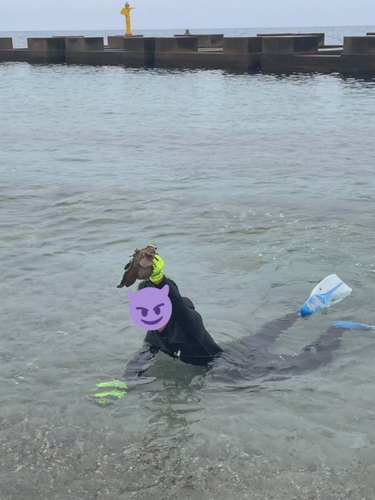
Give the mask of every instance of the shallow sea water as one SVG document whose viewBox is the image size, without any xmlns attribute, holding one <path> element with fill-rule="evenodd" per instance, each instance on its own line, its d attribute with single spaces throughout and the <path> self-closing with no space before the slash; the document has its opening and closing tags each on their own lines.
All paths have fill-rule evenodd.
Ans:
<svg viewBox="0 0 375 500">
<path fill-rule="evenodd" d="M 166 263 L 166 273 L 178 283 L 182 293 L 192 299 L 214 338 L 221 343 L 255 333 L 265 322 L 298 309 L 318 281 L 334 272 L 353 288 L 352 295 L 336 306 L 299 322 L 273 345 L 273 353 L 298 353 L 321 334 L 334 319 L 375 323 L 374 199 L 375 195 L 375 81 L 336 76 L 235 74 L 219 71 L 174 71 L 55 65 L 35 66 L 20 63 L 0 65 L 0 229 L 1 243 L 0 440 L 4 498 L 63 498 L 70 489 L 73 498 L 145 498 L 157 493 L 160 498 L 270 498 L 374 498 L 373 465 L 375 460 L 373 332 L 346 332 L 332 363 L 317 371 L 279 381 L 256 380 L 223 385 L 208 378 L 202 368 L 188 366 L 160 354 L 146 375 L 154 379 L 107 408 L 97 407 L 89 396 L 96 383 L 120 378 L 141 344 L 144 335 L 130 321 L 125 291 L 116 288 L 133 248 L 155 242 Z"/>
</svg>

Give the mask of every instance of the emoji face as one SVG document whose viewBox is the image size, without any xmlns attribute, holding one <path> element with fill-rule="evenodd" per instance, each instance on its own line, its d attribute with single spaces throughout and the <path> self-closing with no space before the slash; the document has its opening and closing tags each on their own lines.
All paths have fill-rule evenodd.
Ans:
<svg viewBox="0 0 375 500">
<path fill-rule="evenodd" d="M 172 304 L 168 296 L 169 286 L 165 285 L 161 290 L 151 287 L 145 288 L 135 293 L 127 290 L 127 295 L 130 301 L 129 308 L 130 315 L 134 323 L 141 328 L 145 330 L 156 330 L 166 325 L 171 317 L 172 311 Z"/>
</svg>

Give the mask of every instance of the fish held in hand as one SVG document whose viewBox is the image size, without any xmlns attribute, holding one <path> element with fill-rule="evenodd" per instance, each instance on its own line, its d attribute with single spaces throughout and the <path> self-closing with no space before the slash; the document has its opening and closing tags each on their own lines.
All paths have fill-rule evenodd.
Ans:
<svg viewBox="0 0 375 500">
<path fill-rule="evenodd" d="M 142 280 L 150 278 L 153 272 L 153 260 L 157 252 L 157 247 L 154 245 L 149 245 L 145 248 L 141 249 L 136 249 L 133 254 L 132 259 L 126 264 L 125 268 L 125 272 L 121 281 L 117 288 L 129 287 L 134 284 L 137 279 Z"/>
</svg>

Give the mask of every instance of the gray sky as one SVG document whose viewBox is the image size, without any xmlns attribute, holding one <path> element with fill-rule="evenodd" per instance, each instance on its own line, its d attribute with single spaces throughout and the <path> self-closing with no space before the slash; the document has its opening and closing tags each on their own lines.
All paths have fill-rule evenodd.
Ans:
<svg viewBox="0 0 375 500">
<path fill-rule="evenodd" d="M 216 28 L 264 27 L 375 25 L 375 0 L 196 0 L 181 1 L 171 0 L 131 0 L 130 5 L 136 7 L 132 19 L 133 29 Z M 126 0 L 0 0 L 0 31 L 33 30 L 60 30 L 123 29 L 124 19 L 119 13 Z"/>
</svg>

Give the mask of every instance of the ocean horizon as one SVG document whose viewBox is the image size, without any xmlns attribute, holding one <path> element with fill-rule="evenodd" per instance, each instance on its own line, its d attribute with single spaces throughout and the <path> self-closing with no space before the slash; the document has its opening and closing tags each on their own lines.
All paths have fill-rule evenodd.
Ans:
<svg viewBox="0 0 375 500">
<path fill-rule="evenodd" d="M 366 33 L 375 31 L 375 24 L 366 26 L 331 26 L 291 27 L 271 27 L 249 28 L 232 28 L 198 29 L 190 28 L 191 34 L 208 33 L 221 33 L 225 36 L 241 37 L 242 36 L 255 36 L 259 33 L 267 32 L 272 33 L 283 33 L 292 32 L 297 33 L 320 32 L 326 33 L 326 44 L 343 44 L 343 36 L 354 36 L 365 35 Z M 14 48 L 27 48 L 27 37 L 47 37 L 55 35 L 77 35 L 102 37 L 106 40 L 108 36 L 125 34 L 123 30 L 57 30 L 35 31 L 29 31 L 1 31 L 0 36 L 12 36 L 14 43 Z M 146 30 L 138 30 L 134 29 L 132 33 L 153 37 L 160 37 L 164 36 L 169 37 L 175 34 L 183 34 L 186 29 L 170 29 L 164 30 L 160 29 L 154 30 L 150 29 Z"/>
</svg>

